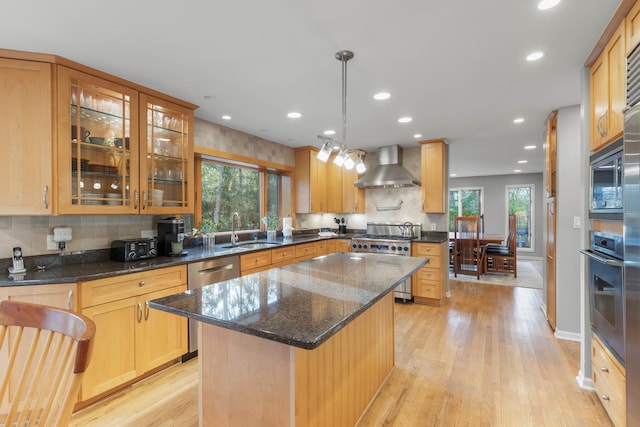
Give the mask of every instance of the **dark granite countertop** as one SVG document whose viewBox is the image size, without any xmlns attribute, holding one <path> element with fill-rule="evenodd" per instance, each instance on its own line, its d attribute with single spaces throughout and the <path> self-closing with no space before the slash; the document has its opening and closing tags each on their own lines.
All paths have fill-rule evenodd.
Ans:
<svg viewBox="0 0 640 427">
<path fill-rule="evenodd" d="M 33 267 L 29 268 L 25 274 L 21 275 L 11 276 L 6 273 L 0 275 L 0 286 L 34 285 L 66 283 L 73 283 L 97 279 L 173 266 L 186 264 L 211 258 L 236 255 L 268 249 L 280 246 L 297 244 L 328 239 L 315 234 L 296 236 L 290 239 L 279 238 L 274 241 L 279 244 L 259 249 L 250 249 L 239 246 L 235 248 L 225 248 L 229 243 L 218 244 L 213 248 L 197 247 L 185 249 L 186 255 L 181 257 L 168 257 L 164 256 L 131 262 L 109 261 L 108 249 L 105 256 L 87 256 L 85 262 L 59 265 L 40 271 Z M 337 235 L 327 238 L 350 238 L 350 235 Z"/>
<path fill-rule="evenodd" d="M 317 347 L 428 262 L 425 258 L 371 254 L 337 253 L 233 279 L 151 301 L 150 306 L 154 308 L 239 332 L 306 349 L 313 349 Z"/>
</svg>

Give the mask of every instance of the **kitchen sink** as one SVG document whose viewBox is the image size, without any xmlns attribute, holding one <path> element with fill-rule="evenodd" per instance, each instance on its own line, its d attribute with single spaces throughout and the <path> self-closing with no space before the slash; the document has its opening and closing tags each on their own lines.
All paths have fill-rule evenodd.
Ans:
<svg viewBox="0 0 640 427">
<path fill-rule="evenodd" d="M 241 242 L 234 245 L 230 244 L 221 246 L 226 249 L 232 248 L 247 249 L 247 250 L 258 249 L 263 249 L 268 248 L 274 245 L 282 245 L 278 242 L 256 242 L 252 241 L 250 242 Z"/>
</svg>

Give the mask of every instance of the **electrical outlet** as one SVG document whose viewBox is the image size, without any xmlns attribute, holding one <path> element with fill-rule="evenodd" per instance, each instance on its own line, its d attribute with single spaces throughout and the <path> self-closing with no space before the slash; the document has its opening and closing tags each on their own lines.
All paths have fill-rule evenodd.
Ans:
<svg viewBox="0 0 640 427">
<path fill-rule="evenodd" d="M 47 236 L 47 250 L 59 250 L 58 244 L 59 243 L 54 241 L 54 237 L 52 234 L 48 235 Z"/>
<path fill-rule="evenodd" d="M 431 226 L 431 231 L 436 231 L 437 227 L 437 224 L 436 223 L 432 223 Z"/>
<path fill-rule="evenodd" d="M 141 233 L 141 238 L 152 238 L 156 237 L 156 231 L 154 230 L 142 230 Z"/>
</svg>

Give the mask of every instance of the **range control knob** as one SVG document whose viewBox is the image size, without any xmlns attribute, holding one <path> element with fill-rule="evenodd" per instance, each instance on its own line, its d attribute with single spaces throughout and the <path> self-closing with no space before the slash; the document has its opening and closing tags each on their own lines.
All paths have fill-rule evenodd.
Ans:
<svg viewBox="0 0 640 427">
<path fill-rule="evenodd" d="M 360 250 L 363 246 L 362 244 L 361 244 L 359 244 L 357 245 Z"/>
<path fill-rule="evenodd" d="M 357 246 L 354 242 L 352 245 L 352 248 L 357 248 Z"/>
<path fill-rule="evenodd" d="M 366 243 L 362 245 L 362 246 L 365 250 L 368 246 Z"/>
<path fill-rule="evenodd" d="M 409 247 L 407 246 L 406 246 L 402 249 L 405 251 L 409 251 Z"/>
<path fill-rule="evenodd" d="M 392 245 L 390 249 L 393 251 L 397 250 L 396 249 L 396 246 L 394 246 Z M 398 248 L 399 250 L 399 247 Z"/>
</svg>

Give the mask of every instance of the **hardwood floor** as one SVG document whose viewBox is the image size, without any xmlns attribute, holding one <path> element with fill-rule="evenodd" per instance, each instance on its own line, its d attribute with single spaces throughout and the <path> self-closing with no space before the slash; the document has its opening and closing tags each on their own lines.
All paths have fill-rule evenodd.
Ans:
<svg viewBox="0 0 640 427">
<path fill-rule="evenodd" d="M 595 393 L 580 390 L 575 379 L 579 366 L 579 344 L 555 339 L 540 309 L 542 290 L 463 282 L 453 285 L 450 297 L 443 307 L 396 304 L 396 367 L 361 421 L 360 426 L 612 426 Z M 72 426 L 197 426 L 197 362 L 193 360 L 169 369 L 105 401 L 77 413 L 72 418 Z"/>
</svg>

